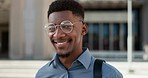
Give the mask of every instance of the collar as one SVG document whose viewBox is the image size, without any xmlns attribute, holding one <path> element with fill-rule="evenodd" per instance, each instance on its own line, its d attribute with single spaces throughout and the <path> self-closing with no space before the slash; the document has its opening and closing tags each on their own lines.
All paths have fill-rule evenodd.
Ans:
<svg viewBox="0 0 148 78">
<path fill-rule="evenodd" d="M 79 56 L 77 60 L 82 64 L 83 64 L 83 65 L 87 70 L 89 68 L 91 61 L 91 57 L 92 57 L 90 53 L 89 52 L 88 48 L 83 48 L 83 53 Z"/>
<path fill-rule="evenodd" d="M 57 63 L 56 64 L 58 57 L 57 59 L 57 55 L 54 55 L 54 56 L 51 61 L 50 60 L 49 67 L 53 62 L 54 67 L 56 67 Z"/>
<path fill-rule="evenodd" d="M 83 53 L 75 60 L 78 60 L 87 70 L 89 68 L 91 61 L 91 57 L 92 57 L 88 49 L 89 48 L 83 48 Z M 56 67 L 58 62 L 59 62 L 58 59 L 57 55 L 55 55 L 51 61 L 50 60 L 49 67 L 53 62 L 54 67 Z"/>
</svg>

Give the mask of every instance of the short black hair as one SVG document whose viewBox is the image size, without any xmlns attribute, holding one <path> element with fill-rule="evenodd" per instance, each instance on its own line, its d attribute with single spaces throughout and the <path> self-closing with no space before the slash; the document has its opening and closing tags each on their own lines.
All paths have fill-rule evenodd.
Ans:
<svg viewBox="0 0 148 78">
<path fill-rule="evenodd" d="M 49 20 L 49 15 L 54 12 L 63 11 L 67 10 L 72 11 L 72 13 L 76 15 L 82 17 L 80 18 L 84 19 L 84 9 L 77 1 L 71 0 L 57 0 L 53 2 L 52 2 L 50 6 L 49 5 L 48 13 L 48 17 L 47 17 Z"/>
</svg>

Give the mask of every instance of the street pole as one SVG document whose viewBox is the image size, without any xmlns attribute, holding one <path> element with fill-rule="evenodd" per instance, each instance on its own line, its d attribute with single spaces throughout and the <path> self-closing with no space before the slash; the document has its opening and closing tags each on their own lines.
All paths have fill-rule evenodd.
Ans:
<svg viewBox="0 0 148 78">
<path fill-rule="evenodd" d="M 128 46 L 127 44 L 128 48 L 127 47 L 128 54 L 128 58 L 127 56 L 128 64 L 128 71 L 129 73 L 134 72 L 134 69 L 133 71 L 131 67 L 132 63 L 132 49 L 133 51 L 132 45 L 132 41 L 133 43 L 132 38 L 132 0 L 127 0 L 127 2 L 128 6 L 127 4 L 128 10 L 128 44 L 127 42 Z"/>
</svg>

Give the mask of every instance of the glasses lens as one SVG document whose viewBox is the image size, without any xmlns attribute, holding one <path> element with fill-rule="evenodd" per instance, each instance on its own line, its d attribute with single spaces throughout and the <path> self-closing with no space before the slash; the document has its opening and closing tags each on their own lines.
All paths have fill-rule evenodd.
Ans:
<svg viewBox="0 0 148 78">
<path fill-rule="evenodd" d="M 61 23 L 61 27 L 62 31 L 66 33 L 70 33 L 71 32 L 73 28 L 73 24 L 69 21 L 64 21 Z"/>
<path fill-rule="evenodd" d="M 48 32 L 52 33 L 56 31 L 56 28 L 54 24 L 48 24 Z"/>
</svg>

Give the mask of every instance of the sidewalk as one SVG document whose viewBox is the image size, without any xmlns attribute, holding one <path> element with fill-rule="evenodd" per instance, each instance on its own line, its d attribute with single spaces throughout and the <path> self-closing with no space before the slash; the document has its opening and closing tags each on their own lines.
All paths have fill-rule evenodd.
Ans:
<svg viewBox="0 0 148 78">
<path fill-rule="evenodd" d="M 40 67 L 48 62 L 47 60 L 0 60 L 0 78 L 34 78 L 35 76 L 35 74 Z M 129 73 L 128 70 L 128 63 L 126 62 L 107 62 L 110 64 L 116 67 L 124 76 L 124 78 L 148 78 L 148 62 L 135 62 L 131 64 L 131 70 L 132 68 L 134 72 Z"/>
<path fill-rule="evenodd" d="M 148 62 L 135 62 L 131 63 L 131 66 L 128 66 L 130 65 L 126 62 L 109 62 L 110 64 L 114 66 L 123 74 L 124 78 L 148 78 Z M 129 72 L 130 71 L 132 72 Z"/>
</svg>

